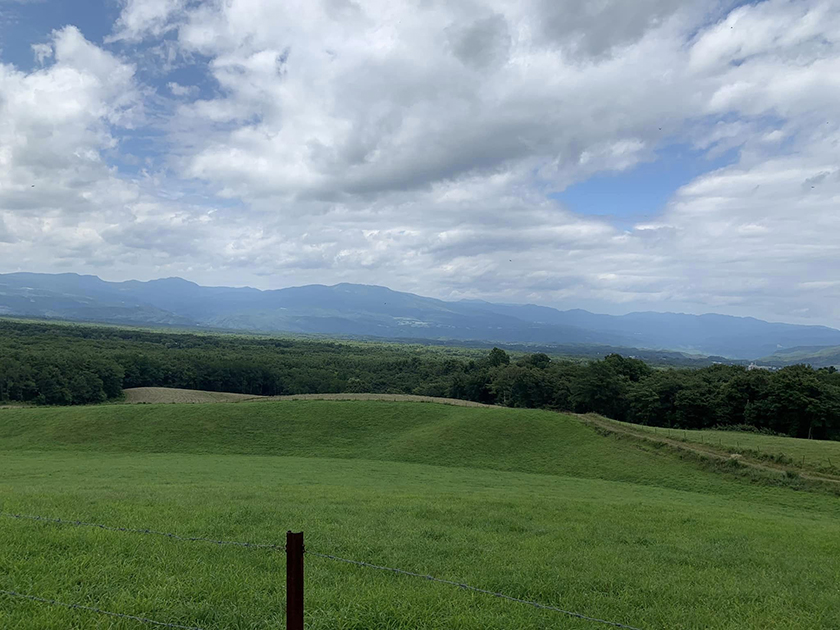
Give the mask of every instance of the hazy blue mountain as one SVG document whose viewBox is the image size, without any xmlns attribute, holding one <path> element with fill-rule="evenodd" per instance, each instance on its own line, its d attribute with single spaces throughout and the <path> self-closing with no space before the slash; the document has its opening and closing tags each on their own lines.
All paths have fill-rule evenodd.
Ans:
<svg viewBox="0 0 840 630">
<path fill-rule="evenodd" d="M 17 273 L 0 275 L 0 315 L 186 327 L 220 328 L 248 331 L 309 333 L 415 339 L 481 340 L 520 344 L 589 344 L 671 350 L 747 359 L 766 356 L 787 348 L 840 345 L 840 331 L 831 328 L 770 323 L 752 318 L 644 312 L 618 316 L 596 314 L 581 310 L 562 311 L 544 306 L 496 304 L 480 301 L 449 302 L 375 286 L 346 284 L 332 286 L 314 285 L 267 291 L 250 288 L 204 287 L 179 278 L 111 283 L 90 275 Z"/>
<path fill-rule="evenodd" d="M 597 314 L 578 309 L 566 311 L 532 305 L 501 305 L 482 302 L 472 302 L 487 310 L 535 323 L 574 326 L 620 336 L 630 345 L 641 347 L 664 348 L 683 351 L 742 358 L 753 358 L 769 355 L 781 349 L 799 346 L 822 346 L 837 345 L 840 331 L 822 326 L 808 326 L 774 323 L 748 317 L 734 317 L 716 314 L 693 315 L 673 313 L 636 312 L 621 316 Z"/>
<path fill-rule="evenodd" d="M 114 289 L 118 284 L 105 282 L 94 276 L 82 276 L 75 274 L 45 274 L 17 273 L 0 275 L 0 315 L 5 315 L 101 322 L 171 325 L 195 325 L 194 321 L 167 310 L 155 306 L 150 302 L 127 295 L 122 295 Z"/>
</svg>

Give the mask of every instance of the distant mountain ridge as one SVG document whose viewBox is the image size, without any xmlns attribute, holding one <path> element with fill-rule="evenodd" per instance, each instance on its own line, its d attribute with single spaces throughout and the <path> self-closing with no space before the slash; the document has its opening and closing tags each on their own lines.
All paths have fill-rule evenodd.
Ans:
<svg viewBox="0 0 840 630">
<path fill-rule="evenodd" d="M 807 346 L 840 346 L 840 330 L 821 326 L 802 326 L 712 314 L 700 315 L 642 312 L 618 316 L 596 314 L 581 310 L 562 311 L 545 306 L 501 304 L 472 300 L 450 302 L 370 285 L 340 284 L 334 286 L 312 285 L 265 291 L 252 288 L 206 287 L 177 277 L 148 281 L 106 282 L 97 277 L 73 274 L 0 273 L 0 315 L 96 322 L 226 329 L 248 331 L 326 334 L 391 338 L 474 340 L 520 344 L 590 344 L 670 350 L 745 359 L 761 358 L 785 349 Z"/>
</svg>

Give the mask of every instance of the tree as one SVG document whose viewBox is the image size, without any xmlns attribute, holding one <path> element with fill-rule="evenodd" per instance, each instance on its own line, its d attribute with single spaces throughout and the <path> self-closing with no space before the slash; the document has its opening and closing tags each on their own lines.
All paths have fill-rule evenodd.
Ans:
<svg viewBox="0 0 840 630">
<path fill-rule="evenodd" d="M 643 382 L 631 383 L 628 388 L 628 421 L 645 425 L 650 424 L 655 425 L 659 424 L 660 408 L 660 398 L 651 381 L 649 380 Z"/>
<path fill-rule="evenodd" d="M 774 431 L 787 434 L 794 437 L 806 438 L 811 437 L 813 427 L 821 424 L 823 408 L 820 404 L 822 389 L 814 371 L 809 366 L 797 365 L 781 369 L 771 377 L 765 404 L 761 409 L 768 416 L 765 420 Z"/>
<path fill-rule="evenodd" d="M 604 361 L 597 361 L 584 368 L 573 382 L 571 388 L 571 401 L 575 411 L 579 413 L 595 412 L 621 421 L 626 417 L 627 401 L 627 378 L 618 374 L 610 364 Z"/>
<path fill-rule="evenodd" d="M 489 373 L 486 369 L 477 369 L 463 374 L 457 374 L 453 379 L 449 389 L 449 397 L 491 404 L 497 400 L 491 386 L 491 381 Z"/>
<path fill-rule="evenodd" d="M 625 377 L 632 382 L 637 382 L 651 375 L 654 371 L 645 362 L 638 359 L 624 357 L 619 354 L 613 353 L 605 357 L 604 363 L 610 366 L 616 373 Z"/>
<path fill-rule="evenodd" d="M 536 353 L 527 355 L 518 362 L 525 367 L 532 367 L 538 369 L 545 369 L 551 364 L 551 359 L 546 353 Z"/>
<path fill-rule="evenodd" d="M 87 404 L 100 403 L 105 401 L 107 397 L 103 388 L 103 381 L 95 374 L 86 370 L 79 370 L 68 380 L 67 389 L 70 394 L 72 404 Z"/>
<path fill-rule="evenodd" d="M 718 424 L 733 425 L 750 423 L 747 417 L 747 409 L 751 408 L 751 415 L 759 409 L 755 405 L 766 398 L 770 377 L 768 372 L 759 370 L 751 371 L 742 368 L 729 381 L 724 383 L 719 387 L 716 403 Z"/>
<path fill-rule="evenodd" d="M 535 408 L 548 406 L 551 399 L 551 393 L 550 380 L 542 370 L 515 365 L 507 365 L 494 371 L 491 387 L 497 401 L 501 404 L 512 407 Z"/>
<path fill-rule="evenodd" d="M 488 356 L 488 362 L 491 367 L 498 367 L 504 365 L 508 365 L 510 361 L 509 355 L 503 350 L 495 346 L 490 352 Z"/>
<path fill-rule="evenodd" d="M 704 428 L 712 426 L 716 423 L 716 416 L 714 408 L 714 401 L 709 388 L 698 383 L 680 390 L 675 397 L 674 405 L 676 413 L 676 423 L 679 428 Z"/>
<path fill-rule="evenodd" d="M 39 393 L 36 399 L 37 404 L 58 405 L 66 405 L 72 403 L 72 395 L 67 387 L 66 381 L 60 369 L 56 366 L 47 366 L 39 375 L 36 381 Z"/>
</svg>

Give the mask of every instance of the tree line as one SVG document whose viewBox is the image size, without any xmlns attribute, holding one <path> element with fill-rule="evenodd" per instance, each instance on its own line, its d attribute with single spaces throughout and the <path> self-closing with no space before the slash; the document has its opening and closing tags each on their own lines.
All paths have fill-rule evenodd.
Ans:
<svg viewBox="0 0 840 630">
<path fill-rule="evenodd" d="M 544 408 L 584 413 L 597 413 L 618 420 L 647 425 L 687 429 L 738 428 L 803 438 L 840 439 L 840 374 L 834 367 L 814 369 L 806 365 L 794 365 L 776 371 L 752 370 L 742 366 L 720 364 L 698 369 L 654 369 L 641 360 L 611 354 L 601 360 L 583 364 L 553 360 L 545 354 L 527 355 L 513 362 L 504 351 L 493 349 L 485 362 L 470 362 L 464 373 L 456 375 L 450 396 L 510 406 Z"/>
<path fill-rule="evenodd" d="M 597 361 L 578 362 L 553 358 L 543 353 L 511 355 L 496 347 L 492 351 L 245 336 L 187 334 L 101 327 L 0 321 L 0 401 L 55 405 L 99 403 L 120 398 L 125 387 L 159 386 L 265 395 L 358 392 L 409 394 L 449 397 L 507 406 L 601 414 L 614 419 L 649 425 L 691 429 L 721 426 L 745 428 L 805 438 L 840 439 L 840 375 L 833 367 L 816 370 L 802 364 L 770 372 L 729 365 L 715 365 L 699 369 L 654 369 L 643 361 L 613 353 Z"/>
</svg>

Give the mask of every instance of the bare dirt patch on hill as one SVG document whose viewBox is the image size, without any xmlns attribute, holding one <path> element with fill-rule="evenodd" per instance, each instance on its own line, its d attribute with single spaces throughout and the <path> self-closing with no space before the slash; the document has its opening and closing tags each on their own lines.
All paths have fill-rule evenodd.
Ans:
<svg viewBox="0 0 840 630">
<path fill-rule="evenodd" d="M 239 402 L 245 400 L 260 399 L 251 395 L 221 392 L 155 387 L 126 388 L 124 391 L 126 403 L 134 404 L 145 403 L 199 403 L 222 402 Z"/>
<path fill-rule="evenodd" d="M 343 400 L 406 402 L 428 402 L 467 407 L 491 407 L 489 405 L 463 400 L 426 396 L 394 394 L 348 393 L 316 394 L 303 394 L 267 397 L 233 393 L 154 387 L 139 387 L 124 390 L 126 403 L 132 404 L 149 403 L 194 403 L 268 401 L 299 400 Z"/>
</svg>

